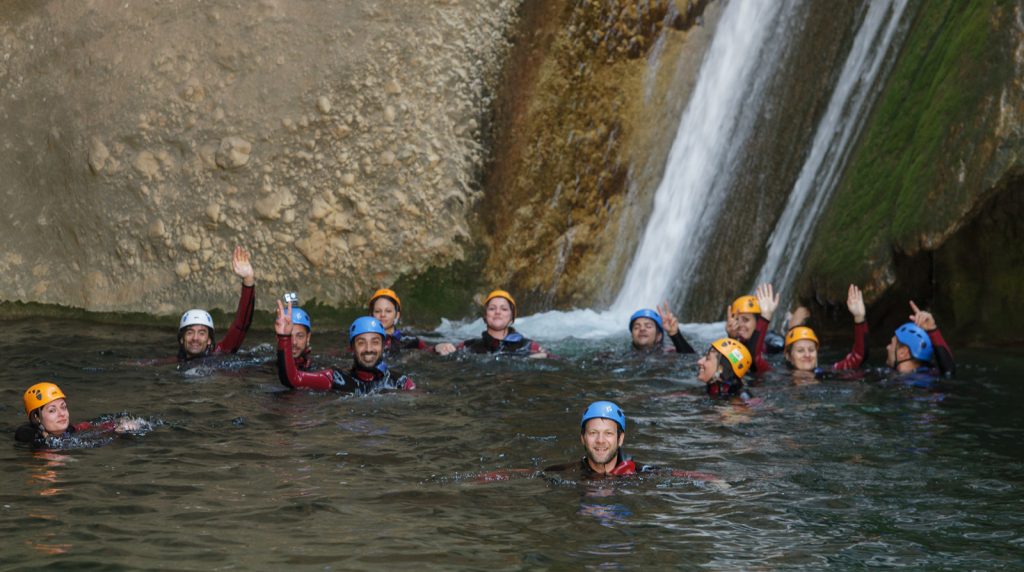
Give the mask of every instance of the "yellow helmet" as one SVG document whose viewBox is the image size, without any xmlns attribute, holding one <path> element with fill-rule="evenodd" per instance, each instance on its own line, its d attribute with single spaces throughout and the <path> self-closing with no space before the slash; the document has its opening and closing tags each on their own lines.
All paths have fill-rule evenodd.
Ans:
<svg viewBox="0 0 1024 572">
<path fill-rule="evenodd" d="M 486 298 L 483 303 L 485 308 L 492 299 L 500 297 L 508 300 L 512 311 L 512 322 L 517 318 L 517 309 L 515 300 L 506 290 L 495 289 Z"/>
<path fill-rule="evenodd" d="M 368 303 L 370 315 L 372 315 L 375 301 L 379 298 L 384 297 L 390 299 L 395 304 L 397 312 L 401 313 L 401 302 L 398 296 L 393 290 L 385 288 L 377 290 L 370 298 Z"/>
<path fill-rule="evenodd" d="M 808 340 L 813 341 L 816 347 L 820 345 L 820 343 L 814 332 L 811 328 L 804 326 L 798 326 L 789 330 L 785 339 L 785 349 L 788 350 L 791 345 L 800 340 Z"/>
<path fill-rule="evenodd" d="M 740 342 L 731 338 L 722 338 L 712 342 L 711 346 L 715 349 L 728 360 L 733 371 L 738 378 L 742 378 L 750 369 L 752 365 L 752 359 L 749 350 Z"/>
<path fill-rule="evenodd" d="M 750 313 L 759 314 L 761 310 L 757 298 L 751 295 L 745 295 L 734 300 L 731 307 L 733 314 Z"/>
<path fill-rule="evenodd" d="M 57 385 L 51 382 L 41 382 L 32 386 L 26 390 L 23 397 L 26 414 L 31 415 L 32 411 L 44 406 L 53 401 L 65 398 L 65 395 Z"/>
</svg>

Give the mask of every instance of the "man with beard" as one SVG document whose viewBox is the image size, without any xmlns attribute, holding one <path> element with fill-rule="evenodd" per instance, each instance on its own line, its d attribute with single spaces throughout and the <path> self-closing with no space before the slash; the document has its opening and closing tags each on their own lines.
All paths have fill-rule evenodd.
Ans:
<svg viewBox="0 0 1024 572">
<path fill-rule="evenodd" d="M 356 319 L 349 328 L 349 345 L 354 357 L 353 367 L 347 371 L 330 369 L 313 372 L 300 371 L 296 365 L 292 347 L 292 332 L 294 327 L 291 302 L 287 308 L 279 301 L 275 326 L 278 342 L 277 358 L 279 379 L 287 387 L 308 389 L 320 391 L 334 390 L 362 395 L 389 389 L 415 390 L 415 383 L 408 377 L 389 369 L 382 359 L 385 330 L 377 319 L 367 316 Z"/>
<path fill-rule="evenodd" d="M 178 340 L 179 344 L 178 361 L 184 363 L 195 359 L 217 354 L 236 353 L 242 345 L 253 318 L 255 302 L 255 284 L 254 271 L 250 261 L 250 255 L 240 246 L 236 246 L 232 259 L 232 269 L 242 280 L 242 289 L 234 321 L 221 341 L 214 342 L 214 324 L 211 315 L 204 309 L 192 309 L 185 312 L 179 322 Z"/>
<path fill-rule="evenodd" d="M 588 406 L 581 419 L 581 431 L 580 440 L 586 454 L 580 461 L 545 468 L 544 472 L 561 472 L 578 471 L 580 478 L 589 479 L 607 476 L 632 475 L 637 473 L 650 472 L 655 468 L 644 465 L 637 465 L 629 456 L 624 454 L 621 448 L 624 441 L 626 420 L 624 413 L 618 405 L 609 401 L 597 401 Z"/>
</svg>

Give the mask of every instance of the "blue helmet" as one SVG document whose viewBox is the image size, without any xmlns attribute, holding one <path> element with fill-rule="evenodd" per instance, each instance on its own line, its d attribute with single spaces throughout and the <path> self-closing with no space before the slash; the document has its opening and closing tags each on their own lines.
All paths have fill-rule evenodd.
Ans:
<svg viewBox="0 0 1024 572">
<path fill-rule="evenodd" d="M 581 432 L 585 427 L 587 422 L 592 419 L 599 418 L 609 419 L 615 421 L 619 426 L 622 432 L 625 432 L 626 424 L 626 418 L 624 413 L 618 405 L 609 401 L 598 401 L 591 404 L 584 413 L 581 420 Z"/>
<path fill-rule="evenodd" d="M 349 329 L 349 344 L 351 345 L 356 337 L 362 334 L 369 333 L 374 333 L 379 334 L 382 338 L 386 337 L 386 332 L 379 320 L 369 316 L 363 316 L 355 320 L 351 325 Z"/>
<path fill-rule="evenodd" d="M 913 358 L 918 361 L 927 362 L 931 361 L 934 353 L 933 345 L 929 336 L 926 331 L 912 322 L 909 322 L 897 328 L 895 332 L 895 336 L 898 342 L 908 347 Z"/>
<path fill-rule="evenodd" d="M 307 331 L 311 331 L 311 320 L 309 314 L 301 308 L 292 308 L 292 323 L 306 327 Z"/>
<path fill-rule="evenodd" d="M 630 317 L 629 324 L 629 329 L 631 330 L 634 322 L 640 318 L 648 318 L 655 322 L 657 328 L 660 333 L 664 334 L 664 329 L 662 320 L 660 316 L 656 311 L 649 309 L 639 309 Z"/>
</svg>

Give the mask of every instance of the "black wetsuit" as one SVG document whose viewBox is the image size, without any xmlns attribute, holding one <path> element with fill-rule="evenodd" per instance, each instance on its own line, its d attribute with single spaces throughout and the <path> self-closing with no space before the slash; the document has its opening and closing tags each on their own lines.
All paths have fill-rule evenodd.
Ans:
<svg viewBox="0 0 1024 572">
<path fill-rule="evenodd" d="M 530 355 L 544 352 L 540 345 L 516 332 L 514 328 L 508 327 L 508 333 L 503 340 L 494 339 L 487 331 L 482 332 L 481 337 L 463 341 L 456 346 L 458 350 L 464 350 L 475 354 L 498 353 L 506 353 L 520 355 Z"/>
<path fill-rule="evenodd" d="M 412 379 L 388 368 L 382 361 L 372 368 L 363 367 L 357 363 L 348 371 L 329 369 L 312 372 L 299 371 L 291 350 L 291 337 L 278 335 L 278 343 L 277 362 L 279 379 L 283 385 L 293 388 L 301 388 L 322 391 L 332 390 L 355 393 L 360 395 L 390 389 L 412 390 L 416 387 Z"/>
</svg>

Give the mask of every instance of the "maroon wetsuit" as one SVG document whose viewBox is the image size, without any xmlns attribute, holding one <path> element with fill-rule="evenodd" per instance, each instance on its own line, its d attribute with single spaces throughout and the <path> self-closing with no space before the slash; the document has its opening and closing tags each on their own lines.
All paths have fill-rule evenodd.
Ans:
<svg viewBox="0 0 1024 572">
<path fill-rule="evenodd" d="M 359 394 L 364 394 L 387 389 L 397 389 L 408 390 L 415 389 L 416 385 L 411 378 L 391 370 L 382 361 L 376 368 L 364 368 L 357 364 L 349 371 L 329 369 L 312 372 L 300 371 L 292 355 L 291 336 L 278 336 L 277 358 L 279 379 L 283 385 L 293 388 L 300 388 L 321 391 L 334 390 Z"/>
<path fill-rule="evenodd" d="M 179 343 L 179 361 L 185 361 L 217 354 L 236 353 L 242 345 L 253 318 L 255 303 L 255 286 L 247 286 L 243 284 L 234 320 L 222 340 L 199 356 L 189 356 Z"/>
</svg>

